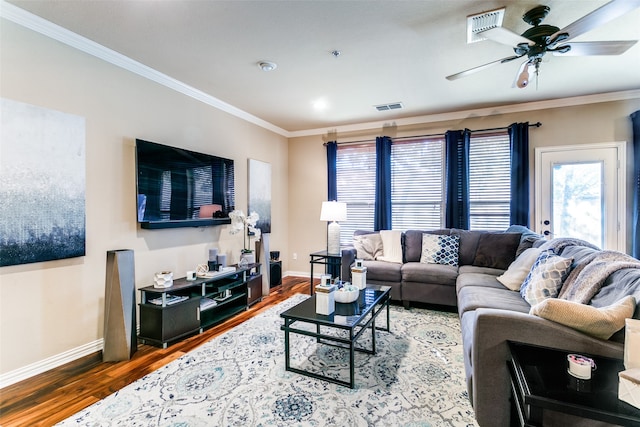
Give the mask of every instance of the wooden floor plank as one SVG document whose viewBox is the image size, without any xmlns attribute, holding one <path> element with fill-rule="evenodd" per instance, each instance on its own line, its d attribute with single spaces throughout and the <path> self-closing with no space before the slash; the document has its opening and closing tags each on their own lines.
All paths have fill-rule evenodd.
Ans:
<svg viewBox="0 0 640 427">
<path fill-rule="evenodd" d="M 163 366 L 212 339 L 297 293 L 309 294 L 309 279 L 300 277 L 284 277 L 282 285 L 272 289 L 271 294 L 245 311 L 224 322 L 204 332 L 174 344 L 165 349 L 158 348 L 147 345 L 140 345 L 131 360 L 119 362 L 102 362 L 101 351 L 87 356 L 0 390 L 0 426 L 5 427 L 40 426 L 50 426 L 67 418 L 149 373 Z"/>
</svg>

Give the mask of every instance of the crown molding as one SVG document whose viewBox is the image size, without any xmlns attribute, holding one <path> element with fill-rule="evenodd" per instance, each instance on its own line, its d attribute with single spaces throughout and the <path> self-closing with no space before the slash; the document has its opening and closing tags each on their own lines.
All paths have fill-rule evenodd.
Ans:
<svg viewBox="0 0 640 427">
<path fill-rule="evenodd" d="M 289 138 L 289 132 L 193 87 L 119 53 L 27 11 L 5 1 L 0 0 L 0 17 L 10 21 L 98 58 L 143 77 L 232 115 L 283 136 Z"/>
<path fill-rule="evenodd" d="M 563 107 L 640 98 L 640 90 L 623 91 L 523 103 L 418 116 L 391 120 L 366 122 L 329 128 L 320 128 L 297 131 L 288 131 L 169 76 L 119 53 L 5 1 L 0 0 L 0 17 L 8 20 L 72 47 L 169 88 L 241 119 L 287 138 L 323 135 L 330 133 L 348 133 L 382 128 L 391 122 L 397 126 L 403 126 L 464 119 L 470 117 L 479 117 Z"/>
<path fill-rule="evenodd" d="M 321 128 L 289 132 L 290 138 L 320 135 L 325 135 L 329 133 L 347 133 L 377 129 L 381 129 L 391 123 L 396 126 L 403 126 L 448 121 L 465 119 L 471 117 L 482 117 L 547 109 L 558 108 L 589 104 L 634 99 L 640 99 L 640 90 L 622 91 L 563 98 L 490 107 L 410 117 L 391 120 L 377 121 L 327 128 Z"/>
</svg>

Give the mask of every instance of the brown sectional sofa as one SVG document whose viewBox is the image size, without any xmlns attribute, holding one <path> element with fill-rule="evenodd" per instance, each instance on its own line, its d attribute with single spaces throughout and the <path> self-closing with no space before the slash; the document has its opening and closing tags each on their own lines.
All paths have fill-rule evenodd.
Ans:
<svg viewBox="0 0 640 427">
<path fill-rule="evenodd" d="M 509 229 L 512 233 L 447 229 L 431 231 L 409 230 L 403 236 L 403 264 L 372 260 L 364 260 L 367 269 L 367 282 L 392 286 L 392 300 L 400 301 L 407 307 L 416 302 L 456 306 L 460 317 L 465 367 L 469 397 L 473 405 L 477 421 L 481 427 L 501 427 L 510 425 L 510 383 L 507 362 L 510 356 L 507 342 L 514 341 L 597 356 L 622 358 L 623 352 L 624 329 L 606 340 L 599 339 L 558 323 L 530 314 L 531 307 L 519 293 L 509 289 L 496 279 L 524 249 L 532 246 L 553 247 L 557 255 L 573 259 L 572 268 L 581 267 L 601 251 L 570 238 L 567 244 L 553 244 L 563 239 L 547 241 L 524 227 L 514 226 Z M 597 308 L 609 306 L 631 294 L 640 303 L 640 262 L 638 268 L 622 268 L 609 275 L 598 292 L 586 304 Z M 460 235 L 459 266 L 420 264 L 418 244 L 423 233 Z M 349 267 L 358 254 L 353 247 L 343 251 L 343 279 L 349 277 Z M 550 413 L 544 425 L 583 425 L 582 421 L 574 419 L 569 421 L 553 419 L 560 414 Z M 640 304 L 632 316 L 640 320 Z M 356 235 L 371 233 L 357 230 Z"/>
</svg>

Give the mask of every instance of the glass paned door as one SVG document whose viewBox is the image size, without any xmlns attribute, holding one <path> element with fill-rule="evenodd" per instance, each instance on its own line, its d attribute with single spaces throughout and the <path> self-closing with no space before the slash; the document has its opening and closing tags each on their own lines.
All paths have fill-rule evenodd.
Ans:
<svg viewBox="0 0 640 427">
<path fill-rule="evenodd" d="M 553 237 L 573 237 L 594 243 L 600 247 L 604 247 L 604 211 L 605 202 L 603 198 L 603 162 L 573 163 L 555 163 L 552 167 L 552 181 L 551 186 L 553 194 L 551 207 L 552 213 Z"/>
<path fill-rule="evenodd" d="M 606 143 L 557 147 L 542 147 L 536 149 L 535 204 L 536 208 L 535 223 L 535 231 L 550 238 L 571 237 L 588 241 L 601 248 L 624 251 L 626 243 L 624 235 L 625 223 L 625 190 L 624 186 L 625 168 L 625 143 Z"/>
</svg>

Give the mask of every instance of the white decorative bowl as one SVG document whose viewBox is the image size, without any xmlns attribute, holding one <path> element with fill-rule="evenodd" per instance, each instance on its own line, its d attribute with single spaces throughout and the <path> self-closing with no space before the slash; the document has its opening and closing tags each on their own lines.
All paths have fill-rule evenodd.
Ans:
<svg viewBox="0 0 640 427">
<path fill-rule="evenodd" d="M 355 301 L 358 299 L 360 291 L 356 288 L 355 290 L 344 290 L 344 288 L 334 292 L 335 297 L 335 301 L 339 303 L 350 303 Z"/>
</svg>

